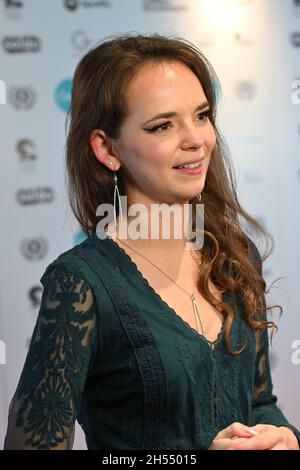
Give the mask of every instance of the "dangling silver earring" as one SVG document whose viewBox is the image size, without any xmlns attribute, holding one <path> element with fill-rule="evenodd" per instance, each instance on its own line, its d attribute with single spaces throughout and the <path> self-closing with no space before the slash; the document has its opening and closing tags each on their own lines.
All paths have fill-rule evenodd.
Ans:
<svg viewBox="0 0 300 470">
<path fill-rule="evenodd" d="M 197 197 L 197 198 L 201 203 L 201 193 L 198 193 L 196 197 Z"/>
<path fill-rule="evenodd" d="M 118 222 L 117 224 L 116 204 L 116 198 L 118 198 L 119 214 L 121 223 L 121 225 L 123 221 L 122 214 L 122 210 L 120 196 L 118 185 L 118 178 L 116 173 L 114 170 L 114 184 L 115 182 L 114 191 L 114 203 L 113 201 L 114 209 L 114 217 L 115 227 L 118 228 L 119 226 Z"/>
</svg>

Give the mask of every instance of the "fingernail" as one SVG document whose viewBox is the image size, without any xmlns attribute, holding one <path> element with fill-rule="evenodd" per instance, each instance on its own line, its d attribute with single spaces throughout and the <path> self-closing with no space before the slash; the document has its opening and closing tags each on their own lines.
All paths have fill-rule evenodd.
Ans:
<svg viewBox="0 0 300 470">
<path fill-rule="evenodd" d="M 236 450 L 236 448 L 235 447 L 232 447 L 228 448 L 228 450 Z"/>
<path fill-rule="evenodd" d="M 246 431 L 253 435 L 257 435 L 259 433 L 257 431 L 251 428 L 247 428 Z"/>
</svg>

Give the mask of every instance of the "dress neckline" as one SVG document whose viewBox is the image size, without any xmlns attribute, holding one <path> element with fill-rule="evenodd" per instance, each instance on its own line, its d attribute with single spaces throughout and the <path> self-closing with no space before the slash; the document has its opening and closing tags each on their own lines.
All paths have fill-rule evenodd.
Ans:
<svg viewBox="0 0 300 470">
<path fill-rule="evenodd" d="M 106 238 L 110 241 L 112 246 L 115 247 L 116 251 L 123 256 L 126 261 L 147 288 L 158 301 L 165 310 L 169 311 L 172 316 L 176 321 L 185 326 L 188 330 L 199 338 L 207 344 L 211 350 L 214 350 L 216 345 L 220 342 L 223 337 L 224 333 L 225 325 L 225 316 L 223 316 L 222 326 L 217 336 L 213 341 L 209 340 L 195 329 L 176 312 L 160 295 L 150 284 L 147 278 L 145 278 L 131 257 L 114 239 L 111 235 L 107 234 Z M 222 301 L 226 303 L 228 292 L 222 293 Z"/>
</svg>

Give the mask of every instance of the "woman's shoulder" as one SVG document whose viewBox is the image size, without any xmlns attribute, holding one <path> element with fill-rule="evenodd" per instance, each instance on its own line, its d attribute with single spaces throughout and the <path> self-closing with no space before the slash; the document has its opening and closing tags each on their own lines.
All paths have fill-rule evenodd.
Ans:
<svg viewBox="0 0 300 470">
<path fill-rule="evenodd" d="M 108 237 L 100 239 L 95 232 L 87 238 L 63 253 L 62 253 L 47 266 L 40 280 L 43 285 L 48 278 L 63 277 L 68 278 L 73 274 L 74 278 L 86 281 L 92 287 L 97 285 L 96 289 L 100 288 L 99 279 L 107 276 L 102 272 L 104 271 L 107 273 L 109 266 L 112 266 L 112 272 L 114 272 L 119 263 L 116 250 Z"/>
<path fill-rule="evenodd" d="M 252 262 L 261 275 L 262 272 L 262 257 L 259 250 L 257 245 L 249 236 L 245 234 L 248 242 L 249 250 L 249 256 Z"/>
<path fill-rule="evenodd" d="M 41 278 L 41 283 L 50 276 L 53 277 L 53 273 L 72 273 L 78 277 L 79 276 L 89 281 L 90 271 L 87 264 L 82 255 L 84 253 L 92 258 L 96 254 L 101 257 L 101 243 L 97 243 L 94 236 L 90 236 L 80 243 L 75 245 L 71 248 L 63 252 L 52 261 L 50 263 L 46 268 Z"/>
<path fill-rule="evenodd" d="M 250 255 L 253 260 L 261 260 L 261 256 L 257 245 L 247 234 L 246 237 L 249 245 Z"/>
</svg>

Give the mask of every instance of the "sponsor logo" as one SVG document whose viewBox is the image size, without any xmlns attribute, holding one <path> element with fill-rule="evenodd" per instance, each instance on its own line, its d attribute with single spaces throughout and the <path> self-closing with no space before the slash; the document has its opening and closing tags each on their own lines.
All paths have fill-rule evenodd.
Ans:
<svg viewBox="0 0 300 470">
<path fill-rule="evenodd" d="M 23 0 L 3 0 L 5 10 L 5 14 L 8 18 L 13 19 L 19 19 L 21 15 L 21 13 L 23 6 Z"/>
<path fill-rule="evenodd" d="M 10 8 L 12 9 L 14 8 L 19 9 L 23 7 L 23 2 L 20 0 L 4 0 L 4 4 L 5 8 L 10 9 Z"/>
<path fill-rule="evenodd" d="M 32 308 L 36 309 L 37 307 L 38 309 L 41 303 L 41 299 L 43 291 L 43 288 L 40 286 L 36 285 L 29 289 L 28 294 L 28 295 Z"/>
<path fill-rule="evenodd" d="M 236 83 L 235 88 L 235 92 L 238 97 L 242 100 L 252 100 L 255 96 L 257 92 L 257 89 L 256 84 L 252 81 L 248 80 L 244 80 Z"/>
<path fill-rule="evenodd" d="M 6 104 L 6 86 L 4 81 L 2 80 L 0 80 L 0 104 Z"/>
<path fill-rule="evenodd" d="M 300 47 L 300 31 L 296 32 L 294 32 L 290 34 L 290 40 L 291 44 L 295 47 Z"/>
<path fill-rule="evenodd" d="M 30 86 L 26 86 L 22 87 L 12 87 L 9 89 L 8 96 L 9 101 L 15 109 L 20 110 L 27 110 L 31 108 L 32 108 L 36 101 L 36 94 L 34 89 Z"/>
<path fill-rule="evenodd" d="M 19 204 L 27 206 L 32 205 L 52 202 L 54 199 L 54 190 L 50 187 L 43 187 L 39 188 L 34 188 L 18 190 L 16 194 L 16 198 Z"/>
<path fill-rule="evenodd" d="M 38 261 L 44 258 L 46 255 L 48 251 L 48 243 L 45 237 L 41 236 L 40 237 L 28 239 L 23 239 L 21 242 L 21 252 L 24 257 L 29 261 Z"/>
<path fill-rule="evenodd" d="M 64 5 L 66 9 L 70 11 L 74 11 L 77 10 L 80 4 L 79 0 L 64 0 Z"/>
<path fill-rule="evenodd" d="M 41 39 L 36 36 L 5 36 L 2 40 L 2 46 L 5 52 L 10 53 L 18 53 L 35 52 L 39 52 L 41 49 Z"/>
<path fill-rule="evenodd" d="M 65 79 L 58 84 L 55 90 L 55 101 L 57 105 L 62 111 L 67 112 L 70 106 L 71 99 L 72 81 L 71 79 Z"/>
<path fill-rule="evenodd" d="M 16 150 L 18 154 L 19 158 L 19 161 L 22 165 L 22 167 L 26 167 L 31 168 L 33 164 L 37 159 L 37 155 L 35 151 L 35 147 L 34 142 L 29 139 L 27 139 L 23 138 L 25 139 L 20 139 L 16 144 Z"/>
<path fill-rule="evenodd" d="M 148 11 L 184 11 L 188 9 L 187 2 L 186 2 L 182 0 L 144 0 L 143 3 L 143 10 Z"/>
<path fill-rule="evenodd" d="M 71 38 L 71 43 L 74 49 L 79 52 L 82 52 L 88 49 L 88 48 L 92 43 L 92 41 L 88 36 L 85 30 L 77 30 L 72 33 Z"/>
<path fill-rule="evenodd" d="M 63 3 L 64 6 L 69 12 L 79 10 L 77 9 L 81 7 L 86 8 L 95 8 L 99 7 L 106 8 L 110 8 L 111 6 L 111 1 L 109 0 L 64 0 Z"/>
</svg>

